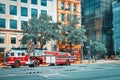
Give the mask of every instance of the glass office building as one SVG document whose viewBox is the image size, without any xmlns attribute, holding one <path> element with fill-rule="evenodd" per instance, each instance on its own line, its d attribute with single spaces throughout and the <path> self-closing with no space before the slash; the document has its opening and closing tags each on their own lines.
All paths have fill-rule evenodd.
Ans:
<svg viewBox="0 0 120 80">
<path fill-rule="evenodd" d="M 113 50 L 113 46 L 112 31 L 112 1 L 116 1 L 114 0 L 82 0 L 82 25 L 84 25 L 87 31 L 86 36 L 87 34 L 88 40 L 95 41 L 99 41 L 103 43 L 103 45 L 104 43 L 108 51 L 108 53 L 111 53 Z"/>
<path fill-rule="evenodd" d="M 118 3 L 117 1 L 112 3 L 114 4 L 112 5 L 113 9 L 113 29 L 114 37 L 113 35 L 114 41 L 114 49 L 117 55 L 118 51 L 120 54 L 120 0 Z"/>
</svg>

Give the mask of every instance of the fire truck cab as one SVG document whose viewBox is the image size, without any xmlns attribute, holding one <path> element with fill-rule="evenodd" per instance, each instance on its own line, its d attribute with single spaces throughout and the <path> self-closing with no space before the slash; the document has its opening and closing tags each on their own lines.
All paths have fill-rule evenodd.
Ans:
<svg viewBox="0 0 120 80">
<path fill-rule="evenodd" d="M 6 65 L 9 66 L 15 67 L 19 67 L 21 65 L 25 65 L 30 64 L 28 57 L 27 49 L 22 49 L 24 48 L 18 49 L 19 48 L 16 48 L 12 49 L 6 52 L 4 56 L 5 61 L 4 59 Z"/>
</svg>

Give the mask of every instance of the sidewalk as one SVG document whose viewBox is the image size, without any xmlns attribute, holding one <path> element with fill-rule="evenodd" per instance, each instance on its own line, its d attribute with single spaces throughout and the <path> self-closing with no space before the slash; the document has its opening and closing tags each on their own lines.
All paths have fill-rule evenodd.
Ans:
<svg viewBox="0 0 120 80">
<path fill-rule="evenodd" d="M 114 64 L 112 63 L 116 64 L 120 64 L 120 60 L 96 60 L 98 61 L 94 63 L 101 64 L 112 64 L 110 63 Z"/>
<path fill-rule="evenodd" d="M 2 68 L 6 66 L 2 64 L 4 63 L 0 63 L 0 68 Z"/>
<path fill-rule="evenodd" d="M 112 63 L 116 64 L 120 64 L 120 60 L 106 60 L 102 59 L 104 60 L 98 60 L 95 62 L 90 61 L 89 63 L 89 60 L 84 60 L 83 59 L 82 64 L 114 64 Z"/>
</svg>

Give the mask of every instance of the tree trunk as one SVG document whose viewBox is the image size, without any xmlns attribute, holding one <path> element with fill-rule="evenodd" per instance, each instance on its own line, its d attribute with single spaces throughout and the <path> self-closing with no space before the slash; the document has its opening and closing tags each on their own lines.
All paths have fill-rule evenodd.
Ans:
<svg viewBox="0 0 120 80">
<path fill-rule="evenodd" d="M 89 57 L 89 64 L 91 61 L 91 54 L 89 49 L 88 53 Z"/>
<path fill-rule="evenodd" d="M 95 58 L 95 62 L 97 62 L 98 56 L 98 52 L 96 52 Z"/>
<path fill-rule="evenodd" d="M 81 57 L 81 62 L 82 64 L 83 56 L 83 45 L 81 48 L 81 54 L 80 59 Z M 79 52 L 79 54 L 80 54 L 80 53 Z"/>
<path fill-rule="evenodd" d="M 72 53 L 72 43 L 70 41 L 70 53 Z"/>
</svg>

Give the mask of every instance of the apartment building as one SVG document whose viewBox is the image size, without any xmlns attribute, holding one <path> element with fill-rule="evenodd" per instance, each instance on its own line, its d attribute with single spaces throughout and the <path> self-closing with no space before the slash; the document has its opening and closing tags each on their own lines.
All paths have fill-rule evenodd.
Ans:
<svg viewBox="0 0 120 80">
<path fill-rule="evenodd" d="M 70 14 L 75 14 L 76 15 L 81 19 L 81 0 L 57 0 L 57 20 L 58 22 L 62 22 L 63 24 L 67 24 L 67 15 Z M 69 44 L 65 44 L 65 45 L 61 43 L 63 42 L 59 41 L 58 42 L 58 47 L 59 49 L 57 50 L 62 51 L 62 49 L 67 50 L 70 48 Z M 82 47 L 79 45 L 74 45 L 73 48 L 78 50 L 79 49 Z M 80 28 L 81 24 L 81 21 L 80 19 L 80 24 L 78 25 Z"/>
<path fill-rule="evenodd" d="M 80 19 L 81 17 L 81 0 L 57 0 L 57 7 L 58 5 L 57 10 L 57 17 L 58 15 L 57 21 L 65 23 L 67 22 L 67 18 L 66 20 L 67 17 L 67 14 L 74 14 L 78 16 Z M 80 22 L 80 24 L 81 24 L 81 23 Z"/>
</svg>

